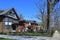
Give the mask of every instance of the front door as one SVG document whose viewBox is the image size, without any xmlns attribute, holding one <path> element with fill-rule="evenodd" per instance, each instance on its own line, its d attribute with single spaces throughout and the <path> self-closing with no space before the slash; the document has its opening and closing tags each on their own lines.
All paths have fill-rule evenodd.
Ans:
<svg viewBox="0 0 60 40">
<path fill-rule="evenodd" d="M 14 24 L 12 24 L 12 29 L 15 30 L 16 30 L 16 25 Z"/>
</svg>

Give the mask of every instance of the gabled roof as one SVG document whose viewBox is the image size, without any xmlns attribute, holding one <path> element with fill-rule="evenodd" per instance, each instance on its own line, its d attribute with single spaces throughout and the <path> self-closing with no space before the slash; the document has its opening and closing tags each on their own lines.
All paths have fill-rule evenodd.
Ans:
<svg viewBox="0 0 60 40">
<path fill-rule="evenodd" d="M 0 15 L 1 15 L 13 18 L 14 19 L 18 19 L 19 21 L 19 18 L 14 8 L 11 8 L 7 10 L 0 10 Z M 15 12 L 13 13 L 17 16 L 15 17 L 12 16 L 8 15 L 10 16 L 6 15 L 6 14 L 11 11 L 11 10 Z M 11 13 L 10 12 L 10 14 L 11 14 Z"/>
</svg>

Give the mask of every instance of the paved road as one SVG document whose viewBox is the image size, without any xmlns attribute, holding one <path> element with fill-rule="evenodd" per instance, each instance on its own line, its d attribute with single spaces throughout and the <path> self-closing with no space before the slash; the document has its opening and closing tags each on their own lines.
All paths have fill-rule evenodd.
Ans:
<svg viewBox="0 0 60 40">
<path fill-rule="evenodd" d="M 16 36 L 4 35 L 0 35 L 0 38 L 7 38 L 19 40 L 51 40 L 51 38 L 49 37 L 34 37 L 22 36 Z"/>
<path fill-rule="evenodd" d="M 21 38 L 21 40 L 52 40 L 49 38 L 45 38 L 41 37 L 43 38 Z M 20 40 L 19 38 L 18 40 Z"/>
</svg>

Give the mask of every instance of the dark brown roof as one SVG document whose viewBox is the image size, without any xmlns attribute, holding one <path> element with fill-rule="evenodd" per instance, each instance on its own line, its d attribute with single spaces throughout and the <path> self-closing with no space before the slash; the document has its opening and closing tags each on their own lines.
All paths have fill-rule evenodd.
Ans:
<svg viewBox="0 0 60 40">
<path fill-rule="evenodd" d="M 27 23 L 29 22 L 25 20 L 21 20 L 18 22 Z"/>
</svg>

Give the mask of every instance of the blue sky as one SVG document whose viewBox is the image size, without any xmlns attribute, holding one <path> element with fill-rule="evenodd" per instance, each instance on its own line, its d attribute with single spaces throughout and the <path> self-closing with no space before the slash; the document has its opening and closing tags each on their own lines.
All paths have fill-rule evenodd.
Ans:
<svg viewBox="0 0 60 40">
<path fill-rule="evenodd" d="M 34 4 L 38 2 L 38 0 L 0 0 L 0 10 L 12 8 L 12 7 L 15 8 L 15 9 L 18 14 L 22 14 L 24 17 L 24 19 L 28 20 L 32 20 L 41 21 L 39 20 L 36 18 L 35 19 L 35 15 L 39 13 L 37 6 Z M 40 4 L 41 8 L 42 6 L 45 1 L 44 0 L 40 0 L 41 1 Z"/>
<path fill-rule="evenodd" d="M 36 18 L 35 17 L 35 16 L 38 12 L 38 10 L 35 4 L 36 1 L 37 3 L 37 0 L 0 0 L 0 10 L 12 8 L 12 7 L 16 9 L 16 11 L 18 14 L 22 14 L 24 17 L 24 19 L 29 20 L 33 20 L 40 21 Z"/>
</svg>

